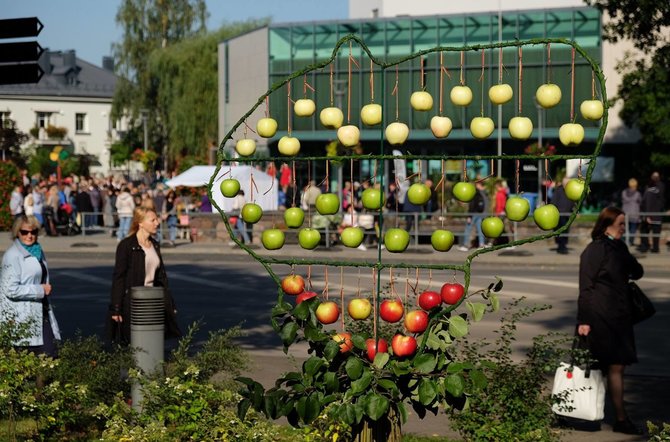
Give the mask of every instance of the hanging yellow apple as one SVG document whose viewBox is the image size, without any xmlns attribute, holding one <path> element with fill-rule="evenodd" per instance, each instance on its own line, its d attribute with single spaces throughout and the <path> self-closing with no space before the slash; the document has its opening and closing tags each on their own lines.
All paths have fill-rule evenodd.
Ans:
<svg viewBox="0 0 670 442">
<path fill-rule="evenodd" d="M 513 96 L 513 92 L 512 87 L 508 84 L 499 84 L 491 87 L 488 92 L 489 97 L 492 103 L 496 105 L 501 105 L 510 101 Z"/>
<path fill-rule="evenodd" d="M 276 120 L 272 118 L 267 117 L 259 120 L 256 126 L 256 131 L 258 135 L 264 138 L 269 138 L 273 137 L 276 133 L 278 125 Z"/>
<path fill-rule="evenodd" d="M 470 130 L 473 136 L 477 139 L 482 140 L 488 138 L 493 132 L 495 128 L 494 122 L 491 118 L 487 117 L 476 117 L 472 119 L 470 126 Z"/>
<path fill-rule="evenodd" d="M 467 106 L 472 102 L 473 96 L 471 89 L 467 86 L 456 86 L 451 89 L 450 94 L 450 98 L 453 104 L 461 106 Z"/>
<path fill-rule="evenodd" d="M 315 112 L 316 106 L 313 100 L 303 98 L 295 101 L 294 106 L 294 113 L 298 116 L 303 117 L 307 117 L 312 116 Z"/>
<path fill-rule="evenodd" d="M 341 127 L 337 131 L 337 135 L 338 139 L 343 146 L 347 147 L 351 147 L 355 146 L 359 143 L 360 135 L 360 131 L 358 127 L 353 125 L 346 125 Z"/>
<path fill-rule="evenodd" d="M 335 107 L 328 107 L 321 110 L 320 115 L 320 120 L 323 126 L 330 129 L 337 129 L 342 126 L 344 119 L 343 112 L 339 108 Z"/>
<path fill-rule="evenodd" d="M 604 107 L 602 102 L 598 100 L 586 100 L 581 103 L 580 107 L 580 111 L 583 117 L 588 120 L 595 121 L 601 119 L 604 113 Z"/>
<path fill-rule="evenodd" d="M 520 140 L 527 140 L 531 136 L 533 129 L 533 124 L 529 117 L 525 117 L 518 116 L 512 118 L 509 123 L 508 128 L 510 135 L 513 139 Z"/>
<path fill-rule="evenodd" d="M 385 131 L 385 135 L 388 142 L 393 145 L 401 145 L 407 140 L 409 133 L 409 127 L 405 123 L 397 122 L 393 122 L 386 127 Z"/>
<path fill-rule="evenodd" d="M 582 125 L 577 123 L 566 123 L 561 126 L 559 130 L 559 139 L 563 145 L 568 146 L 574 146 L 579 145 L 583 141 L 585 133 Z"/>
<path fill-rule="evenodd" d="M 300 143 L 298 139 L 294 137 L 287 136 L 283 136 L 278 143 L 278 148 L 279 152 L 283 155 L 289 156 L 293 156 L 297 154 L 300 150 Z"/>
<path fill-rule="evenodd" d="M 547 109 L 551 108 L 557 105 L 560 101 L 562 96 L 561 89 L 556 84 L 548 83 L 542 85 L 537 89 L 536 93 L 536 97 L 537 103 L 544 108 Z"/>
<path fill-rule="evenodd" d="M 430 125 L 431 130 L 433 134 L 437 138 L 446 138 L 451 131 L 453 126 L 450 118 L 443 116 L 435 116 L 431 118 Z"/>
<path fill-rule="evenodd" d="M 432 109 L 433 105 L 433 99 L 429 92 L 423 91 L 417 91 L 413 92 L 410 98 L 410 103 L 413 109 L 417 111 L 428 111 Z"/>
<path fill-rule="evenodd" d="M 370 126 L 374 126 L 382 122 L 382 109 L 381 105 L 375 103 L 371 103 L 364 106 L 361 110 L 360 114 L 361 120 L 365 125 Z"/>
<path fill-rule="evenodd" d="M 241 139 L 236 142 L 235 149 L 238 154 L 242 156 L 250 156 L 254 154 L 256 150 L 256 143 L 254 139 L 248 139 L 244 138 L 246 139 Z"/>
</svg>

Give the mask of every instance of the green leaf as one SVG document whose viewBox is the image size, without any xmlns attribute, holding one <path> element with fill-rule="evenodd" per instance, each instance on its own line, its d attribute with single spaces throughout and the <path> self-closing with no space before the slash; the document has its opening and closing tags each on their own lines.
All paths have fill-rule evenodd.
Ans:
<svg viewBox="0 0 670 442">
<path fill-rule="evenodd" d="M 353 426 L 356 422 L 356 415 L 355 406 L 352 404 L 346 403 L 341 406 L 338 414 L 339 418 L 343 421 L 349 426 Z"/>
<path fill-rule="evenodd" d="M 339 354 L 340 350 L 339 343 L 332 339 L 325 345 L 324 350 L 324 357 L 329 361 L 331 361 Z"/>
<path fill-rule="evenodd" d="M 460 362 L 450 362 L 447 368 L 447 373 L 451 374 L 456 373 L 462 372 L 465 368 L 465 364 Z"/>
<path fill-rule="evenodd" d="M 407 410 L 405 404 L 401 402 L 397 402 L 397 408 L 401 418 L 401 423 L 404 424 L 407 422 L 408 416 Z"/>
<path fill-rule="evenodd" d="M 319 415 L 321 410 L 320 401 L 317 393 L 313 393 L 308 396 L 300 398 L 298 401 L 296 409 L 301 420 L 306 424 L 308 424 L 314 420 Z"/>
<path fill-rule="evenodd" d="M 503 282 L 500 278 L 493 289 L 494 292 L 499 292 L 501 291 L 503 287 Z"/>
<path fill-rule="evenodd" d="M 387 413 L 389 408 L 389 400 L 385 397 L 381 395 L 377 394 L 371 394 L 367 397 L 365 410 L 367 415 L 374 421 L 376 421 Z"/>
<path fill-rule="evenodd" d="M 278 410 L 277 407 L 278 403 L 277 402 L 277 395 L 266 395 L 264 398 L 263 407 L 264 413 L 268 418 L 272 419 L 276 419 Z M 286 392 L 281 391 L 282 394 Z"/>
<path fill-rule="evenodd" d="M 467 301 L 466 305 L 474 321 L 478 322 L 482 319 L 487 307 L 485 304 L 478 302 L 474 303 Z"/>
<path fill-rule="evenodd" d="M 294 343 L 299 327 L 296 322 L 291 321 L 285 324 L 282 328 L 280 334 L 284 346 L 289 346 Z"/>
<path fill-rule="evenodd" d="M 427 378 L 423 378 L 419 381 L 418 390 L 419 400 L 422 405 L 427 406 L 434 402 L 437 396 L 437 387 L 434 381 Z"/>
<path fill-rule="evenodd" d="M 293 315 L 297 318 L 304 321 L 308 318 L 310 313 L 309 304 L 308 302 L 302 302 L 295 307 L 293 311 Z"/>
<path fill-rule="evenodd" d="M 250 393 L 249 399 L 251 400 L 253 407 L 257 410 L 261 410 L 263 403 L 264 393 L 264 389 L 262 385 L 258 383 L 253 385 L 253 389 Z"/>
<path fill-rule="evenodd" d="M 376 354 L 374 359 L 373 364 L 376 368 L 381 369 L 387 364 L 390 358 L 389 354 L 385 352 L 381 352 L 383 353 L 378 353 Z"/>
<path fill-rule="evenodd" d="M 308 360 L 304 362 L 303 366 L 303 370 L 307 375 L 314 376 L 325 363 L 324 359 L 314 356 L 308 359 Z"/>
<path fill-rule="evenodd" d="M 240 420 L 244 421 L 247 412 L 251 404 L 250 400 L 248 399 L 242 399 L 238 404 L 238 409 L 237 413 Z"/>
<path fill-rule="evenodd" d="M 339 381 L 336 373 L 329 371 L 324 374 L 324 379 L 323 377 L 325 387 L 327 392 L 337 392 L 339 389 Z"/>
<path fill-rule="evenodd" d="M 482 371 L 478 370 L 472 370 L 469 374 L 471 380 L 474 387 L 478 389 L 485 389 L 488 383 L 488 380 Z"/>
<path fill-rule="evenodd" d="M 356 380 L 351 383 L 351 392 L 356 395 L 366 390 L 369 386 L 372 380 L 372 374 L 368 370 L 364 370 L 360 378 Z"/>
<path fill-rule="evenodd" d="M 499 299 L 497 295 L 491 295 L 489 299 L 490 304 L 492 313 L 493 312 L 497 312 L 498 311 L 500 307 L 500 303 Z"/>
<path fill-rule="evenodd" d="M 365 350 L 367 349 L 366 338 L 358 334 L 354 334 L 351 338 L 352 342 L 356 348 L 360 349 L 361 350 Z"/>
<path fill-rule="evenodd" d="M 462 396 L 464 390 L 465 384 L 463 377 L 459 374 L 453 374 L 448 376 L 445 380 L 445 387 L 447 391 L 454 397 L 458 397 Z"/>
<path fill-rule="evenodd" d="M 399 393 L 399 389 L 395 381 L 388 379 L 380 379 L 377 381 L 377 385 L 382 388 L 392 393 L 392 394 L 395 398 Z"/>
<path fill-rule="evenodd" d="M 456 316 L 449 318 L 449 334 L 455 338 L 460 338 L 466 336 L 468 332 L 468 325 L 465 319 L 460 316 Z"/>
<path fill-rule="evenodd" d="M 355 380 L 360 378 L 363 372 L 363 362 L 358 358 L 354 356 L 350 356 L 347 360 L 345 364 L 345 370 L 350 379 Z"/>
<path fill-rule="evenodd" d="M 434 333 L 430 332 L 428 336 L 426 342 L 426 347 L 433 350 L 444 350 L 445 343 Z"/>
<path fill-rule="evenodd" d="M 399 361 L 392 365 L 391 364 L 391 369 L 396 376 L 401 376 L 410 373 L 411 369 L 411 367 L 409 361 Z"/>
<path fill-rule="evenodd" d="M 435 356 L 432 354 L 427 353 L 423 353 L 415 357 L 413 364 L 416 369 L 421 373 L 431 373 L 435 368 L 437 362 Z"/>
</svg>

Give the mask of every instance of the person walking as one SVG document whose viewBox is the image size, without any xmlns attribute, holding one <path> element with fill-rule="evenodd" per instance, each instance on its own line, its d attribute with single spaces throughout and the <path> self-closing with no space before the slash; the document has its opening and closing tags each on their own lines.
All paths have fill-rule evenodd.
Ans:
<svg viewBox="0 0 670 442">
<path fill-rule="evenodd" d="M 592 241 L 583 251 L 580 258 L 578 310 L 577 317 L 577 334 L 586 337 L 591 354 L 598 361 L 607 377 L 609 394 L 616 413 L 616 420 L 613 431 L 629 434 L 642 434 L 629 419 L 624 406 L 624 370 L 627 365 L 637 362 L 634 332 L 631 317 L 629 299 L 627 291 L 629 279 L 640 279 L 643 275 L 644 269 L 630 253 L 625 243 L 621 239 L 625 231 L 625 213 L 616 207 L 607 207 L 601 211 L 591 233 Z"/>
<path fill-rule="evenodd" d="M 575 203 L 568 198 L 565 191 L 565 186 L 569 180 L 567 176 L 562 179 L 560 184 L 555 187 L 551 200 L 551 203 L 555 205 L 559 212 L 559 222 L 556 228 L 557 229 L 561 228 L 566 225 L 569 219 Z M 568 254 L 569 228 L 562 233 L 554 238 L 557 246 L 557 254 Z"/>
<path fill-rule="evenodd" d="M 115 206 L 117 211 L 119 222 L 119 227 L 117 231 L 117 240 L 119 242 L 129 234 L 130 227 L 135 207 L 135 203 L 133 198 L 129 192 L 128 187 L 124 186 L 116 199 Z"/>
<path fill-rule="evenodd" d="M 235 197 L 234 196 L 232 209 L 236 214 L 235 226 L 235 231 L 242 237 L 242 242 L 247 245 L 251 243 L 250 237 L 248 233 L 246 224 L 241 215 L 241 211 L 246 202 L 244 190 L 240 189 Z M 228 245 L 235 245 L 235 241 L 231 241 Z"/>
<path fill-rule="evenodd" d="M 470 248 L 470 240 L 473 226 L 476 228 L 476 233 L 477 243 L 476 248 L 483 247 L 485 244 L 485 239 L 481 227 L 484 213 L 486 213 L 488 208 L 488 196 L 486 192 L 485 186 L 482 181 L 475 181 L 476 191 L 475 195 L 468 205 L 468 213 L 470 214 L 467 218 L 463 238 L 463 242 L 457 249 L 461 251 L 468 251 Z"/>
<path fill-rule="evenodd" d="M 169 291 L 167 273 L 161 253 L 159 243 L 153 238 L 159 225 L 159 219 L 155 210 L 145 207 L 138 207 L 134 210 L 128 236 L 121 241 L 117 247 L 112 281 L 111 298 L 109 309 L 109 319 L 107 323 L 107 335 L 109 340 L 124 346 L 130 344 L 130 328 L 131 306 L 130 294 L 133 287 L 164 287 L 165 321 L 165 336 L 169 338 L 181 337 L 181 332 L 177 323 L 175 302 Z"/>
<path fill-rule="evenodd" d="M 628 234 L 628 243 L 631 247 L 634 243 L 635 235 L 638 229 L 640 222 L 640 208 L 642 197 L 638 189 L 638 181 L 634 178 L 630 178 L 628 181 L 628 187 L 622 191 L 621 195 L 622 205 L 622 210 L 626 213 L 628 222 L 627 230 Z"/>
<path fill-rule="evenodd" d="M 38 240 L 40 223 L 34 216 L 18 215 L 12 226 L 12 236 L 14 240 L 3 256 L 0 280 L 0 321 L 5 325 L 18 326 L 19 336 L 14 340 L 13 345 L 25 348 L 36 354 L 44 354 L 53 358 L 57 357 L 57 341 L 61 339 L 60 332 L 50 301 L 53 290 L 50 281 L 46 257 Z M 26 327 L 25 333 L 21 335 L 22 327 Z"/>
<path fill-rule="evenodd" d="M 14 187 L 10 197 L 10 204 L 9 204 L 11 216 L 15 219 L 23 214 L 23 206 L 24 202 L 23 187 L 20 185 Z"/>
<path fill-rule="evenodd" d="M 643 253 L 649 251 L 652 253 L 659 253 L 659 248 L 662 224 L 662 216 L 660 212 L 663 212 L 665 207 L 665 187 L 658 172 L 654 172 L 651 176 L 649 183 L 643 194 L 640 206 L 640 211 L 643 217 L 640 232 L 641 242 L 638 250 Z M 650 235 L 652 247 L 650 248 Z"/>
<path fill-rule="evenodd" d="M 168 229 L 168 244 L 174 248 L 177 234 L 178 217 L 177 214 L 177 196 L 175 190 L 170 190 L 165 197 L 165 198 L 161 212 L 162 216 L 166 222 Z"/>
</svg>

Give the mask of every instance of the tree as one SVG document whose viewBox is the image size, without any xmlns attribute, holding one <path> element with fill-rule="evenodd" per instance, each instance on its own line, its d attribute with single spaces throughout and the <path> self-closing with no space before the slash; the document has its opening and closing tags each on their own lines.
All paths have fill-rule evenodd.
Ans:
<svg viewBox="0 0 670 442">
<path fill-rule="evenodd" d="M 11 119 L 5 119 L 0 126 L 0 149 L 2 150 L 3 160 L 9 160 L 13 161 L 23 168 L 26 165 L 21 155 L 21 147 L 29 138 L 29 136 L 17 129 L 15 121 Z"/>
</svg>

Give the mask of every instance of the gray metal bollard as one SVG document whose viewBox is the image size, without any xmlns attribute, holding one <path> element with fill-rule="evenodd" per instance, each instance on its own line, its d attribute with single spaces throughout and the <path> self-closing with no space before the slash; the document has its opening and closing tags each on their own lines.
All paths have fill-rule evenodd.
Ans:
<svg viewBox="0 0 670 442">
<path fill-rule="evenodd" d="M 154 372 L 161 367 L 164 357 L 164 292 L 162 287 L 143 287 L 131 287 L 131 312 L 130 325 L 131 347 L 135 349 L 135 357 L 138 368 L 145 373 L 149 374 Z M 134 382 L 131 388 L 132 407 L 137 411 L 141 411 L 143 396 L 140 386 Z"/>
</svg>

